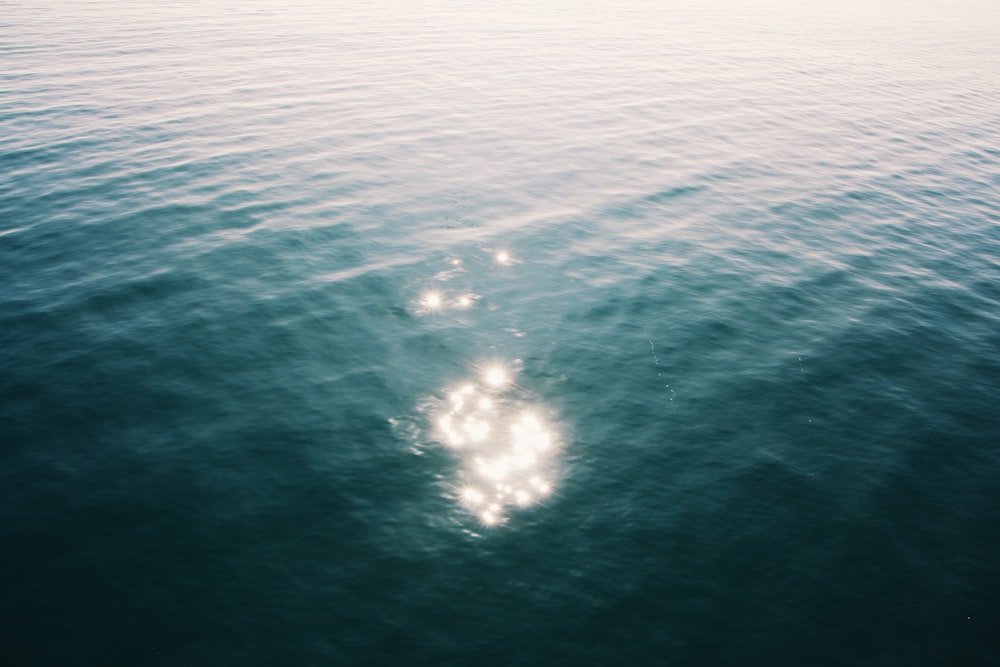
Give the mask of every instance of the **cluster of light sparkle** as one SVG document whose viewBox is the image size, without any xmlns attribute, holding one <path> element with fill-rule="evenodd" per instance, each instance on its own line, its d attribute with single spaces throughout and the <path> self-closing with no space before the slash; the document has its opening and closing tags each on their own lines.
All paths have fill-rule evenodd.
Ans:
<svg viewBox="0 0 1000 667">
<path fill-rule="evenodd" d="M 552 492 L 550 476 L 555 464 L 558 444 L 555 434 L 539 414 L 537 407 L 507 396 L 513 385 L 512 372 L 505 365 L 495 364 L 484 369 L 477 381 L 466 382 L 449 392 L 436 422 L 439 439 L 456 453 L 460 461 L 459 501 L 485 525 L 501 524 L 510 510 L 530 506 L 540 502 Z"/>
<path fill-rule="evenodd" d="M 420 295 L 417 301 L 417 309 L 419 313 L 427 315 L 442 312 L 448 310 L 466 310 L 472 307 L 478 297 L 474 294 L 467 291 L 455 293 L 448 293 L 436 287 L 425 291 Z M 493 261 L 500 266 L 507 266 L 515 262 L 509 251 L 501 249 L 496 251 L 493 255 Z M 449 262 L 458 271 L 462 265 L 461 259 L 453 259 Z"/>
<path fill-rule="evenodd" d="M 433 289 L 425 292 L 421 295 L 418 303 L 420 311 L 426 313 L 434 313 L 441 312 L 448 309 L 461 310 L 465 310 L 471 307 L 476 297 L 470 293 L 461 293 L 457 295 L 449 295 L 438 289 Z"/>
</svg>

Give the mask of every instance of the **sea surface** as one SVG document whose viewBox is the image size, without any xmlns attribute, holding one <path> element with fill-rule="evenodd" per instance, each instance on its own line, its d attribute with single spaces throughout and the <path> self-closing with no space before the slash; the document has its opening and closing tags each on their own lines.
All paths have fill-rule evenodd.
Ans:
<svg viewBox="0 0 1000 667">
<path fill-rule="evenodd" d="M 1000 8 L 995 2 L 558 1 L 517 2 L 145 2 L 8 0 L 0 7 L 0 662 L 11 667 L 442 665 L 998 666 L 1000 659 Z"/>
</svg>

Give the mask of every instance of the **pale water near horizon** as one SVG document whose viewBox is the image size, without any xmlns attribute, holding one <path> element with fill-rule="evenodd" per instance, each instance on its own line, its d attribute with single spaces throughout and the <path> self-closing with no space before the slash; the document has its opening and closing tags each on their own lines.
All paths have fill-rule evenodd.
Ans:
<svg viewBox="0 0 1000 667">
<path fill-rule="evenodd" d="M 0 20 L 0 527 L 3 539 L 5 665 L 996 665 L 1000 593 L 1000 9 L 989 3 L 771 3 L 540 2 L 487 9 L 466 2 L 341 6 L 312 3 L 123 4 L 6 2 Z"/>
</svg>

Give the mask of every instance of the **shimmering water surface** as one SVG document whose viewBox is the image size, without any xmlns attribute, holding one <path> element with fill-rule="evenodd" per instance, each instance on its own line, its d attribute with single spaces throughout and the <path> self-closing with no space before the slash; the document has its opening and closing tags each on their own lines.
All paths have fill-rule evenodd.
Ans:
<svg viewBox="0 0 1000 667">
<path fill-rule="evenodd" d="M 589 2 L 490 3 L 49 3 L 14 0 L 0 10 L 0 507 L 4 665 L 997 665 L 1000 592 L 1000 9 L 992 3 Z"/>
</svg>

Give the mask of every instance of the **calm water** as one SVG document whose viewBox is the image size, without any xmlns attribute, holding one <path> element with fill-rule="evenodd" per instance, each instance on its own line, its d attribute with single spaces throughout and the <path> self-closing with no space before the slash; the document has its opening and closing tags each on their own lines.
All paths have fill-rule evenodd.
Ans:
<svg viewBox="0 0 1000 667">
<path fill-rule="evenodd" d="M 472 3 L 180 4 L 100 2 L 5 2 L 0 17 L 0 519 L 4 665 L 96 665 L 997 665 L 1000 656 L 1000 203 L 1000 9 L 987 2 L 802 4 L 543 1 L 489 10 Z"/>
</svg>

